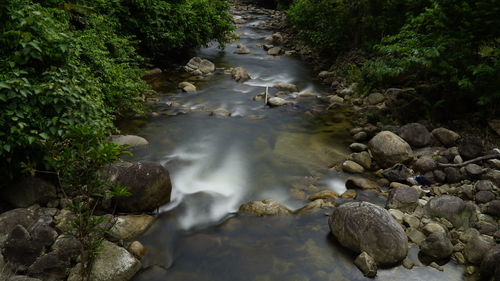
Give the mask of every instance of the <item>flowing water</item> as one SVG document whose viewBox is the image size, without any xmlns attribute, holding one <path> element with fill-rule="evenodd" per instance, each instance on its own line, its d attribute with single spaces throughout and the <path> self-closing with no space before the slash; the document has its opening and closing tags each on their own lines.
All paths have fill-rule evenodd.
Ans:
<svg viewBox="0 0 500 281">
<path fill-rule="evenodd" d="M 257 10 L 235 12 L 249 20 L 235 31 L 241 36 L 224 50 L 211 46 L 199 50 L 197 55 L 213 61 L 218 68 L 215 74 L 198 80 L 186 74 L 163 74 L 151 83 L 162 96 L 155 104 L 156 117 L 146 122 L 135 132 L 149 140 L 151 145 L 135 152 L 135 160 L 162 162 L 170 171 L 173 185 L 172 202 L 162 208 L 156 223 L 139 239 L 149 250 L 142 262 L 145 269 L 136 276 L 135 281 L 150 280 L 194 281 L 203 280 L 231 281 L 304 280 L 366 280 L 353 263 L 353 256 L 337 244 L 328 234 L 326 210 L 311 215 L 276 217 L 242 217 L 235 213 L 240 205 L 250 200 L 275 199 L 294 210 L 307 203 L 305 195 L 325 188 L 341 193 L 345 190 L 344 183 L 347 176 L 329 169 L 348 155 L 350 109 L 342 106 L 326 110 L 320 99 L 312 97 L 298 97 L 298 92 L 285 97 L 295 104 L 271 108 L 252 98 L 278 82 L 290 82 L 296 84 L 302 92 L 309 91 L 325 96 L 328 90 L 315 83 L 311 70 L 303 61 L 289 56 L 269 56 L 258 44 L 267 44 L 264 38 L 273 32 L 260 27 L 270 16 Z M 449 262 L 443 272 L 421 266 L 410 271 L 401 267 L 379 270 L 377 280 L 461 280 L 462 269 Z M 237 83 L 222 70 L 240 65 L 248 70 L 252 79 L 244 83 Z M 186 80 L 194 83 L 199 90 L 195 93 L 181 93 L 174 85 Z M 382 205 L 385 199 L 366 191 L 357 197 Z M 221 108 L 231 111 L 231 117 L 210 116 L 208 112 Z M 251 54 L 241 55 L 233 54 L 237 44 L 244 44 L 251 50 Z M 417 249 L 411 249 L 410 258 L 418 264 Z M 276 94 L 277 90 L 270 87 L 270 95 Z"/>
</svg>

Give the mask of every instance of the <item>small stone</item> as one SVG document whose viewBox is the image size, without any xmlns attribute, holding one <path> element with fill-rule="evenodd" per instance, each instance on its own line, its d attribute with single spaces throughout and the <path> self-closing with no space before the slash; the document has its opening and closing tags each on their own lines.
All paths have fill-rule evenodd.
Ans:
<svg viewBox="0 0 500 281">
<path fill-rule="evenodd" d="M 445 233 L 440 232 L 436 232 L 431 234 L 422 242 L 420 246 L 422 253 L 434 259 L 438 260 L 446 258 L 450 256 L 453 252 L 453 246 L 451 242 L 448 238 Z"/>
<path fill-rule="evenodd" d="M 268 99 L 268 104 L 271 106 L 283 106 L 288 104 L 291 103 L 282 98 L 277 97 L 273 97 Z"/>
<path fill-rule="evenodd" d="M 245 214 L 261 216 L 272 216 L 287 215 L 291 213 L 291 210 L 281 204 L 275 200 L 271 199 L 265 199 L 267 200 L 253 201 L 244 204 L 240 206 L 239 211 L 240 214 Z"/>
<path fill-rule="evenodd" d="M 433 222 L 426 224 L 422 229 L 425 235 L 429 235 L 433 233 L 438 232 L 446 233 L 446 231 L 443 226 L 437 223 Z"/>
<path fill-rule="evenodd" d="M 214 111 L 210 112 L 210 116 L 223 117 L 227 117 L 231 116 L 232 113 L 226 109 L 221 108 L 217 108 L 219 109 L 213 110 Z"/>
<path fill-rule="evenodd" d="M 412 187 L 406 186 L 407 187 L 402 187 L 391 189 L 386 205 L 386 208 L 392 208 L 410 212 L 414 211 L 418 204 L 419 197 L 419 193 L 416 189 Z"/>
<path fill-rule="evenodd" d="M 493 200 L 489 202 L 487 207 L 486 212 L 488 214 L 496 217 L 500 217 L 500 200 Z"/>
<path fill-rule="evenodd" d="M 415 265 L 415 263 L 409 259 L 407 258 L 405 258 L 402 263 L 403 267 L 404 267 L 409 270 L 411 270 Z"/>
<path fill-rule="evenodd" d="M 385 99 L 384 95 L 380 93 L 371 93 L 366 99 L 367 103 L 371 105 L 375 105 L 383 102 Z"/>
<path fill-rule="evenodd" d="M 418 172 L 425 173 L 431 171 L 432 171 L 437 168 L 437 164 L 435 160 L 432 157 L 428 156 L 424 156 L 420 158 L 414 163 L 414 166 L 415 170 L 420 171 Z"/>
<path fill-rule="evenodd" d="M 357 173 L 362 173 L 364 172 L 364 168 L 360 165 L 353 161 L 349 160 L 346 160 L 342 165 L 342 169 L 344 172 L 356 174 Z"/>
<path fill-rule="evenodd" d="M 395 209 L 390 209 L 388 210 L 391 215 L 395 218 L 398 223 L 402 224 L 403 222 L 404 213 L 399 210 Z"/>
<path fill-rule="evenodd" d="M 350 157 L 353 161 L 359 164 L 365 168 L 366 169 L 371 169 L 372 165 L 372 160 L 369 153 L 365 151 L 357 153 L 355 153 L 351 154 Z"/>
<path fill-rule="evenodd" d="M 331 95 L 329 96 L 328 96 L 330 103 L 344 103 L 345 99 L 337 95 Z"/>
<path fill-rule="evenodd" d="M 466 169 L 467 174 L 473 177 L 476 177 L 484 173 L 484 169 L 480 166 L 476 164 L 469 164 L 465 166 L 465 171 Z"/>
<path fill-rule="evenodd" d="M 132 239 L 136 237 L 142 233 L 151 225 L 154 220 L 154 217 L 147 215 L 128 215 L 126 216 L 119 216 L 115 218 L 115 222 L 109 232 L 112 237 L 119 240 L 128 240 Z"/>
<path fill-rule="evenodd" d="M 440 271 L 444 271 L 443 267 L 439 266 L 436 262 L 431 262 L 433 263 L 429 264 L 429 266 L 434 268 Z"/>
<path fill-rule="evenodd" d="M 241 44 L 239 44 L 238 43 L 237 48 L 233 53 L 238 54 L 250 54 L 251 52 L 247 47 Z"/>
<path fill-rule="evenodd" d="M 309 201 L 313 201 L 319 199 L 329 199 L 334 198 L 332 199 L 339 198 L 339 196 L 336 192 L 329 190 L 323 190 L 321 191 L 311 195 L 307 198 Z"/>
<path fill-rule="evenodd" d="M 294 92 L 299 92 L 299 90 L 297 86 L 293 84 L 282 82 L 275 84 L 273 87 L 283 91 Z"/>
<path fill-rule="evenodd" d="M 404 214 L 403 219 L 404 224 L 405 224 L 411 228 L 413 228 L 418 229 L 420 225 L 420 220 L 416 217 L 412 215 L 408 214 Z"/>
<path fill-rule="evenodd" d="M 184 92 L 193 93 L 191 92 L 196 92 L 197 89 L 196 88 L 192 83 L 186 82 L 181 82 L 180 84 L 179 82 L 178 88 L 182 89 Z"/>
<path fill-rule="evenodd" d="M 343 193 L 341 194 L 341 198 L 344 199 L 355 199 L 357 197 L 357 193 L 356 190 L 352 189 L 348 189 Z"/>
<path fill-rule="evenodd" d="M 377 272 L 377 265 L 373 258 L 368 254 L 366 252 L 362 252 L 355 260 L 354 262 L 357 267 L 361 270 L 366 277 L 372 278 L 376 276 Z"/>
<path fill-rule="evenodd" d="M 356 152 L 360 152 L 365 151 L 368 149 L 367 145 L 365 145 L 361 143 L 352 143 L 349 147 L 352 151 Z"/>
<path fill-rule="evenodd" d="M 487 203 L 494 200 L 495 199 L 495 195 L 493 192 L 489 191 L 478 191 L 475 196 L 475 200 L 478 204 L 482 204 Z"/>
<path fill-rule="evenodd" d="M 419 245 L 426 239 L 426 236 L 420 231 L 416 229 L 411 228 L 408 232 L 407 230 L 407 235 L 410 240 L 411 241 L 416 244 Z"/>
<path fill-rule="evenodd" d="M 353 138 L 355 141 L 360 142 L 367 140 L 368 136 L 366 132 L 362 131 L 363 132 L 360 132 L 354 135 Z"/>
<path fill-rule="evenodd" d="M 247 71 L 247 70 L 242 67 L 237 67 L 232 69 L 231 70 L 231 75 L 234 80 L 238 82 L 244 82 L 252 78 L 250 76 Z"/>
<path fill-rule="evenodd" d="M 473 265 L 470 265 L 466 267 L 465 273 L 468 275 L 472 275 L 477 272 L 477 267 Z"/>
<path fill-rule="evenodd" d="M 466 261 L 464 255 L 460 252 L 456 252 L 453 254 L 453 258 L 457 263 L 462 265 L 465 264 Z"/>
<path fill-rule="evenodd" d="M 132 254 L 138 259 L 142 259 L 145 255 L 147 251 L 143 244 L 138 241 L 134 241 L 128 246 L 127 250 Z"/>
</svg>

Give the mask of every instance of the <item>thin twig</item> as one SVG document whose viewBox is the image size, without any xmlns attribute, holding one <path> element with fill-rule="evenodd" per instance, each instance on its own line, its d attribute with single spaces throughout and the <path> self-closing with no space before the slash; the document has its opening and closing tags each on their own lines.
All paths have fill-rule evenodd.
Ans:
<svg viewBox="0 0 500 281">
<path fill-rule="evenodd" d="M 471 163 L 477 162 L 483 160 L 493 159 L 496 158 L 500 158 L 500 154 L 495 154 L 493 155 L 488 155 L 479 157 L 466 161 L 462 163 L 454 164 L 450 164 L 438 163 L 438 166 L 443 167 L 461 167 L 467 165 Z"/>
</svg>

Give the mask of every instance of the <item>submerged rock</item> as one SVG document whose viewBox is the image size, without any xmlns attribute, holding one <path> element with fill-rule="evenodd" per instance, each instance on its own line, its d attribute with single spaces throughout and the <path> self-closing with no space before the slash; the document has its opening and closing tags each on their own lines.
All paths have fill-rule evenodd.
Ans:
<svg viewBox="0 0 500 281">
<path fill-rule="evenodd" d="M 299 92 L 299 90 L 297 86 L 293 84 L 282 82 L 275 84 L 273 87 L 283 91 L 295 92 Z"/>
<path fill-rule="evenodd" d="M 118 183 L 129 188 L 130 196 L 116 199 L 118 209 L 125 212 L 140 212 L 153 210 L 169 202 L 172 185 L 171 185 L 169 173 L 161 164 L 150 162 L 123 162 L 113 164 L 108 170 L 106 174 L 106 179 L 113 183 Z"/>
<path fill-rule="evenodd" d="M 399 163 L 403 163 L 413 158 L 413 152 L 409 144 L 401 138 L 395 134 L 389 131 L 383 131 L 379 133 L 369 141 L 369 147 L 373 157 L 382 167 L 389 167 L 395 164 Z"/>
<path fill-rule="evenodd" d="M 241 205 L 239 209 L 239 213 L 244 214 L 250 215 L 265 216 L 272 216 L 287 215 L 293 212 L 285 206 L 278 202 L 272 199 L 265 199 L 267 200 L 253 201 Z"/>
<path fill-rule="evenodd" d="M 276 97 L 272 97 L 268 99 L 268 104 L 272 106 L 282 106 L 291 103 L 282 98 Z"/>
<path fill-rule="evenodd" d="M 231 70 L 231 75 L 234 80 L 238 82 L 244 82 L 252 78 L 250 76 L 247 71 L 247 70 L 242 67 L 236 67 Z"/>
<path fill-rule="evenodd" d="M 329 221 L 330 228 L 332 233 L 343 246 L 352 250 L 357 253 L 366 252 L 379 264 L 386 265 L 394 264 L 402 260 L 406 257 L 408 250 L 408 244 L 406 234 L 401 226 L 391 215 L 388 211 L 376 205 L 366 202 L 348 202 L 334 209 Z"/>
</svg>

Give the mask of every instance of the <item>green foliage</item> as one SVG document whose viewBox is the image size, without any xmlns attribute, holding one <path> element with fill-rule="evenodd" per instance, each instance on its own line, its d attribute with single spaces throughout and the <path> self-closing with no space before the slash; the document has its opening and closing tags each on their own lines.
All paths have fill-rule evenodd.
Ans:
<svg viewBox="0 0 500 281">
<path fill-rule="evenodd" d="M 500 100 L 500 17 L 500 7 L 494 0 L 466 1 L 434 0 L 432 6 L 410 20 L 401 30 L 398 34 L 385 38 L 382 42 L 374 47 L 380 58 L 366 65 L 364 71 L 365 81 L 373 86 L 378 87 L 401 85 L 405 86 L 425 84 L 426 92 L 420 91 L 423 98 L 428 104 L 437 104 L 451 108 L 466 104 L 469 110 L 480 109 L 483 113 L 493 115 L 498 114 L 498 104 Z M 475 104 L 479 107 L 470 106 Z"/>
<path fill-rule="evenodd" d="M 357 0 L 353 1 L 335 0 L 295 0 L 288 11 L 290 21 L 298 30 L 300 36 L 315 46 L 327 56 L 333 57 L 354 48 L 370 48 L 372 44 L 384 36 L 396 33 L 405 22 L 407 16 L 417 13 L 424 8 L 428 1 L 405 0 Z"/>
<path fill-rule="evenodd" d="M 228 3 L 221 0 L 182 0 L 174 1 L 152 0 L 124 0 L 119 2 L 116 15 L 120 22 L 124 31 L 128 34 L 133 35 L 140 41 L 140 49 L 142 54 L 155 57 L 163 57 L 169 53 L 176 52 L 206 44 L 214 39 L 223 46 L 229 31 L 232 29 L 231 18 L 228 12 Z"/>
</svg>

